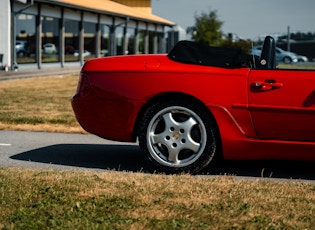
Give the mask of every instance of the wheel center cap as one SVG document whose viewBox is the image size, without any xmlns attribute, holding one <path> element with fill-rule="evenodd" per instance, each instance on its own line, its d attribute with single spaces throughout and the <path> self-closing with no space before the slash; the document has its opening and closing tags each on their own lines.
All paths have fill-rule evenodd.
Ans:
<svg viewBox="0 0 315 230">
<path fill-rule="evenodd" d="M 178 140 L 180 136 L 178 133 L 173 135 L 173 139 Z"/>
</svg>

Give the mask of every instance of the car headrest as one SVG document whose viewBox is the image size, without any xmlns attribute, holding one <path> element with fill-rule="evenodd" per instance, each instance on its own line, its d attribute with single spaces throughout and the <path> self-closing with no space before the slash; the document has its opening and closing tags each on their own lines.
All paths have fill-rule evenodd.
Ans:
<svg viewBox="0 0 315 230">
<path fill-rule="evenodd" d="M 262 50 L 260 58 L 260 64 L 259 62 L 260 69 L 275 69 L 276 67 L 276 46 L 274 38 L 270 36 L 266 36 L 265 40 L 264 41 Z"/>
</svg>

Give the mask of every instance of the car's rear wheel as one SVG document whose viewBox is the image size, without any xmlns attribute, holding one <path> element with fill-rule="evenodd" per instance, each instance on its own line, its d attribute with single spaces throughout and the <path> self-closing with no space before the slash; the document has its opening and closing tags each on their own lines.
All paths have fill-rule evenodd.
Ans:
<svg viewBox="0 0 315 230">
<path fill-rule="evenodd" d="M 177 100 L 172 100 L 159 102 L 152 105 L 147 109 L 140 125 L 139 134 L 139 144 L 141 149 L 149 160 L 159 168 L 165 172 L 170 173 L 196 173 L 200 171 L 210 163 L 214 156 L 218 147 L 218 133 L 210 115 L 203 106 L 191 100 Z"/>
</svg>

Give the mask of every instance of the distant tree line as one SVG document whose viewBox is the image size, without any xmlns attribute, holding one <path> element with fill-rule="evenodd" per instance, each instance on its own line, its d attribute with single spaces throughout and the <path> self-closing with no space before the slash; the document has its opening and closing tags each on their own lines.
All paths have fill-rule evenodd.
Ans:
<svg viewBox="0 0 315 230">
<path fill-rule="evenodd" d="M 310 32 L 304 33 L 306 32 L 296 32 L 294 33 L 290 33 L 290 39 L 297 41 L 306 41 L 315 40 L 315 31 L 314 33 Z M 284 36 L 279 36 L 278 39 L 287 39 L 287 35 L 282 35 Z"/>
<path fill-rule="evenodd" d="M 246 40 L 237 38 L 231 34 L 224 34 L 221 28 L 223 24 L 223 22 L 219 20 L 216 11 L 211 11 L 209 12 L 203 12 L 199 15 L 195 15 L 195 25 L 187 28 L 186 30 L 187 34 L 191 34 L 192 37 L 196 42 L 211 46 L 221 46 L 239 48 L 247 52 L 251 49 L 252 41 L 248 39 Z M 298 41 L 315 40 L 315 33 L 308 32 L 308 33 L 297 32 L 290 34 L 290 39 L 293 40 Z M 283 40 L 287 39 L 287 35 L 278 37 L 279 40 Z"/>
</svg>

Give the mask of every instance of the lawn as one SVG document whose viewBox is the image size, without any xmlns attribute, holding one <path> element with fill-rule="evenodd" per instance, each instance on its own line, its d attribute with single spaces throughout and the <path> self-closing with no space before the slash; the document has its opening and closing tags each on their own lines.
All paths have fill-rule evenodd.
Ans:
<svg viewBox="0 0 315 230">
<path fill-rule="evenodd" d="M 0 169 L 0 229 L 313 229 L 315 225 L 315 185 L 303 182 L 282 182 L 262 180 L 238 180 L 232 177 L 225 176 L 219 177 L 211 177 L 184 175 L 164 175 L 108 171 L 100 172 L 77 172 L 31 170 L 12 168 L 7 169 Z"/>
<path fill-rule="evenodd" d="M 71 76 L 61 76 L 41 77 L 6 81 L 2 81 L 0 85 L 0 129 L 45 131 L 56 132 L 84 132 L 75 119 L 71 106 L 71 97 L 75 92 L 78 78 L 75 74 Z"/>
</svg>

